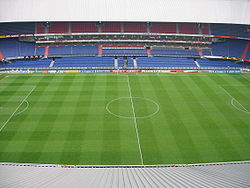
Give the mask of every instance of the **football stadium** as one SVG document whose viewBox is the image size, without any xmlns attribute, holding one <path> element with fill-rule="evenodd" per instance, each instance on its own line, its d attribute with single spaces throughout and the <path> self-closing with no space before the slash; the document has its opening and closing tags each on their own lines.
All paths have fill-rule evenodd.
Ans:
<svg viewBox="0 0 250 188">
<path fill-rule="evenodd" d="M 0 187 L 250 187 L 250 0 L 218 0 L 202 2 L 196 0 L 120 1 L 42 0 L 36 1 L 28 0 L 24 1 L 0 0 Z"/>
</svg>

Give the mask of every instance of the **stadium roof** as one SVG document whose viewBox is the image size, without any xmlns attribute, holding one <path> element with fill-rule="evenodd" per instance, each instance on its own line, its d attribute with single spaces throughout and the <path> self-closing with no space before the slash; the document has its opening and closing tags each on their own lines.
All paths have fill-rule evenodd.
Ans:
<svg viewBox="0 0 250 188">
<path fill-rule="evenodd" d="M 223 23 L 250 24 L 250 0 L 207 0 L 205 1 L 197 0 L 122 0 L 0 0 L 0 22 L 12 22 L 19 21 L 17 22 L 36 21 L 121 21 L 164 22 L 187 22 L 210 23 Z"/>
</svg>

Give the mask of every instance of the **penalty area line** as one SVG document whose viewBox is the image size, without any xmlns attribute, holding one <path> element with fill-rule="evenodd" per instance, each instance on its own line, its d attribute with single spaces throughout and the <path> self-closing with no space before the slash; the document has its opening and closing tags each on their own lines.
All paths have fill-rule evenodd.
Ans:
<svg viewBox="0 0 250 188">
<path fill-rule="evenodd" d="M 128 87 L 130 98 L 131 103 L 132 107 L 133 114 L 134 124 L 135 129 L 136 133 L 137 140 L 138 144 L 139 152 L 140 152 L 141 164 L 144 165 L 144 161 L 141 148 L 139 134 L 138 129 L 136 116 L 135 111 L 133 100 L 132 94 L 131 92 L 131 88 L 129 78 L 129 77 L 127 74 Z"/>
<path fill-rule="evenodd" d="M 31 94 L 34 90 L 36 87 L 37 86 L 33 87 L 33 88 L 26 96 L 17 107 L 13 113 L 11 115 L 2 126 L 1 125 L 0 132 L 1 132 L 7 124 L 15 114 L 21 106 Z"/>
<path fill-rule="evenodd" d="M 223 90 L 224 90 L 225 93 L 228 93 L 226 94 L 232 98 L 231 103 L 232 107 L 233 106 L 237 109 L 239 110 L 238 108 L 236 107 L 235 106 L 235 104 L 234 106 L 232 101 L 234 100 L 235 101 L 244 109 L 245 113 L 249 113 L 249 111 L 236 99 L 225 89 L 221 86 L 219 87 Z M 241 111 L 242 111 L 244 110 L 240 110 Z"/>
</svg>

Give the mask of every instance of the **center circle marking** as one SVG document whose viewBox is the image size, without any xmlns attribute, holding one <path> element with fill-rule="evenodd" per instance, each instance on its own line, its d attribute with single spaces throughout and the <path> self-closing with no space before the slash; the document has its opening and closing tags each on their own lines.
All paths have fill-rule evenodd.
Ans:
<svg viewBox="0 0 250 188">
<path fill-rule="evenodd" d="M 120 97 L 115 99 L 114 99 L 107 103 L 106 108 L 106 109 L 110 114 L 120 118 L 129 119 L 135 119 L 133 118 L 139 119 L 143 119 L 148 118 L 153 116 L 159 112 L 160 108 L 159 104 L 153 100 L 148 98 L 139 97 Z M 110 110 L 110 106 L 113 102 L 118 101 L 123 99 L 127 99 L 131 100 L 131 99 L 132 98 L 132 100 L 134 99 L 141 99 L 152 103 L 156 106 L 156 110 L 152 113 L 148 114 L 150 115 L 140 116 L 126 116 L 115 113 Z"/>
</svg>

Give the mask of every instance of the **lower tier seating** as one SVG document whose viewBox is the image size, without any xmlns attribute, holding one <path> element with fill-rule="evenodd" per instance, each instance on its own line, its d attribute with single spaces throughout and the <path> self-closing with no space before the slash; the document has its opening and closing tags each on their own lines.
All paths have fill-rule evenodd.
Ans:
<svg viewBox="0 0 250 188">
<path fill-rule="evenodd" d="M 112 57 L 65 57 L 57 59 L 56 59 L 53 67 L 114 67 L 114 58 Z"/>
<path fill-rule="evenodd" d="M 242 65 L 240 65 L 239 64 L 229 61 L 222 61 L 224 60 L 220 61 L 220 60 L 213 61 L 206 59 L 199 59 L 197 60 L 200 66 L 203 67 L 237 67 L 241 68 L 242 67 L 246 67 Z"/>
<path fill-rule="evenodd" d="M 114 57 L 110 56 L 111 57 L 101 57 L 97 56 L 93 57 L 85 56 L 81 56 L 79 57 L 66 57 L 50 59 L 31 60 L 27 61 L 18 61 L 3 65 L 0 65 L 0 68 L 33 68 L 44 67 L 48 68 L 51 67 L 55 68 L 66 67 L 114 67 Z M 225 61 L 213 60 L 213 61 L 206 59 L 197 59 L 195 64 L 194 58 L 176 57 L 137 57 L 137 63 L 138 67 L 194 67 L 194 68 L 198 66 L 203 67 L 222 67 L 229 68 L 233 67 L 240 68 L 245 66 L 229 61 Z M 127 67 L 133 68 L 134 66 L 133 57 L 127 57 L 127 63 L 128 61 Z M 123 67 L 123 57 L 118 57 L 118 67 Z"/>
<path fill-rule="evenodd" d="M 138 66 L 141 67 L 196 67 L 196 65 L 193 60 L 193 59 L 186 58 L 172 57 L 139 57 L 138 60 Z"/>
<path fill-rule="evenodd" d="M 27 68 L 31 67 L 35 68 L 42 67 L 49 67 L 49 66 L 51 62 L 51 60 L 49 59 L 42 59 L 44 60 L 40 60 L 26 61 L 18 61 L 11 63 L 3 65 L 0 65 L 0 68 Z"/>
</svg>

